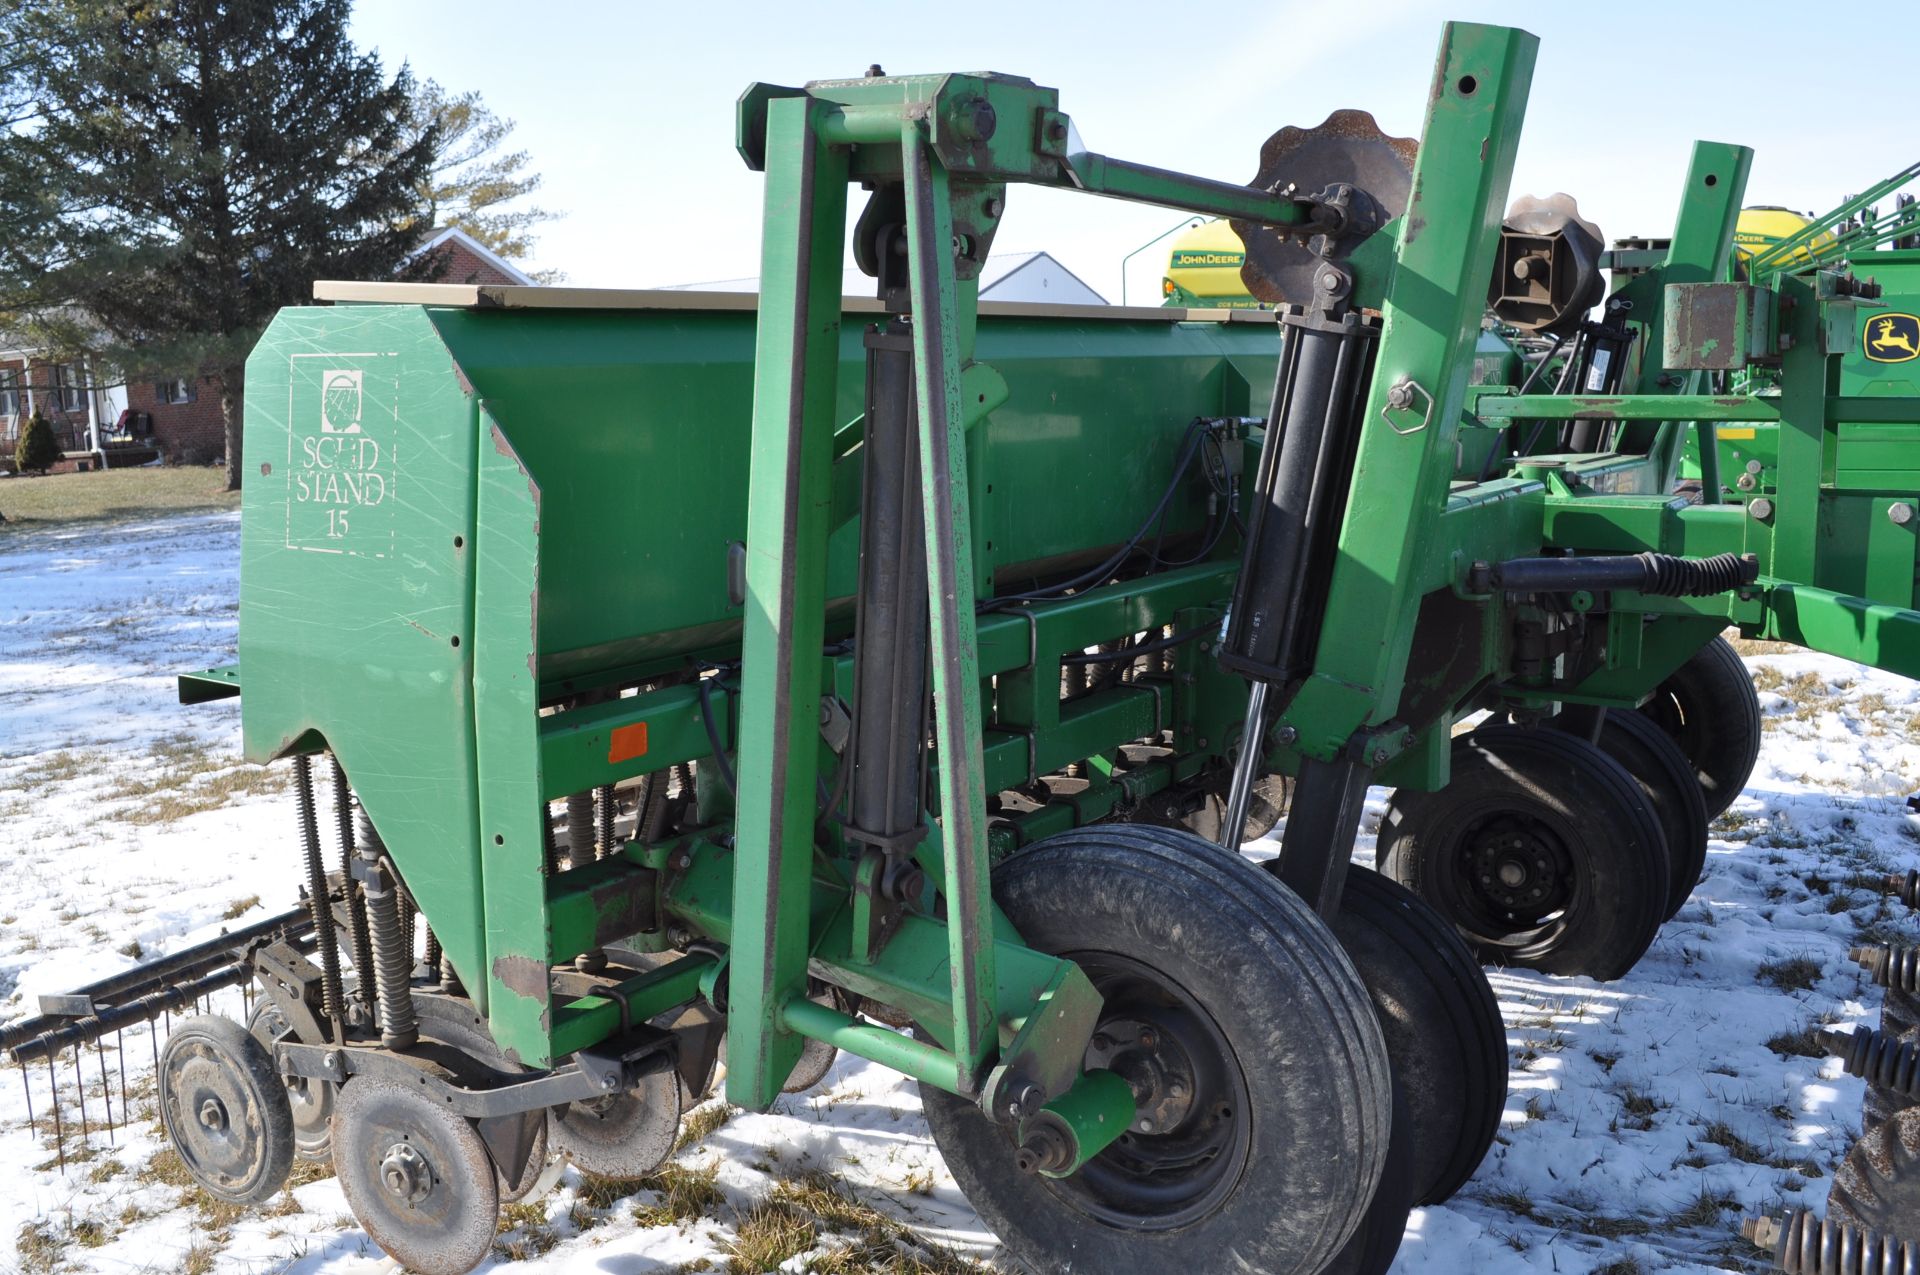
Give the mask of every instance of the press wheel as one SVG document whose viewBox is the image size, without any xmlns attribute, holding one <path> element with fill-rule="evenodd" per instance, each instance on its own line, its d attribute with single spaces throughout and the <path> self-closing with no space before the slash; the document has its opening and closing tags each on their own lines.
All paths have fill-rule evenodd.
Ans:
<svg viewBox="0 0 1920 1275">
<path fill-rule="evenodd" d="M 1396 1074 L 1393 1086 L 1392 1124 L 1385 1169 L 1368 1211 L 1351 1239 L 1320 1275 L 1387 1275 L 1403 1243 L 1410 1214 L 1415 1204 L 1416 1166 L 1414 1131 L 1408 1118 L 1400 1076 Z"/>
<path fill-rule="evenodd" d="M 415 1084 L 363 1074 L 344 1083 L 336 1096 L 333 1150 L 336 1175 L 357 1221 L 386 1253 L 417 1275 L 463 1275 L 487 1257 L 497 1228 L 499 1200 L 494 1166 L 478 1133 L 466 1119 L 450 1111 Z"/>
<path fill-rule="evenodd" d="M 333 1103 L 333 1086 L 328 1082 L 296 1076 L 283 1077 L 292 1118 L 297 1158 L 307 1161 L 326 1161 L 331 1157 L 331 1119 Z M 256 998 L 247 1020 L 247 1030 L 270 1054 L 274 1044 L 293 1033 L 282 1011 L 265 995 Z"/>
<path fill-rule="evenodd" d="M 1482 960 L 1605 981 L 1622 977 L 1645 955 L 1666 915 L 1671 872 L 1664 834 L 1642 787 L 1615 761 L 1586 740 L 1557 731 L 1493 725 L 1453 740 L 1451 783 L 1437 792 L 1395 791 L 1378 836 L 1382 869 L 1445 915 Z"/>
<path fill-rule="evenodd" d="M 1483 970 L 1450 925 L 1418 896 L 1379 873 L 1357 867 L 1350 870 L 1333 930 L 1369 990 L 1392 1063 L 1412 1165 L 1411 1201 L 1423 1206 L 1447 1201 L 1478 1169 L 1498 1130 L 1508 1091 L 1508 1052 L 1503 1018 Z"/>
<path fill-rule="evenodd" d="M 1610 711 L 1604 715 L 1597 743 L 1600 749 L 1626 769 L 1646 794 L 1661 825 L 1669 855 L 1670 878 L 1665 917 L 1668 921 L 1680 911 L 1701 879 L 1705 867 L 1709 834 L 1709 816 L 1704 794 L 1691 762 L 1676 742 L 1649 717 L 1630 711 Z"/>
<path fill-rule="evenodd" d="M 483 1018 L 474 1011 L 471 1001 L 466 997 L 416 989 L 413 996 L 421 1040 L 452 1046 L 459 1055 L 442 1054 L 450 1081 L 483 1087 L 499 1081 L 499 1075 L 511 1076 L 523 1073 L 524 1069 L 507 1058 L 494 1042 Z M 549 1162 L 546 1120 L 538 1121 L 526 1158 L 516 1173 L 510 1174 L 495 1163 L 501 1204 L 515 1203 L 533 1192 Z"/>
<path fill-rule="evenodd" d="M 671 1152 L 678 1135 L 681 1115 L 682 1084 L 677 1072 L 669 1070 L 648 1075 L 633 1089 L 596 1100 L 571 1103 L 550 1113 L 548 1121 L 548 1146 L 568 1157 L 580 1169 L 606 1178 L 628 1180 L 642 1178 L 658 1167 Z"/>
<path fill-rule="evenodd" d="M 1020 1174 L 1008 1135 L 973 1103 L 923 1084 L 920 1091 L 933 1137 L 970 1204 L 1017 1257 L 1039 1272 L 1320 1271 L 1341 1252 L 1369 1212 L 1388 1160 L 1392 1089 L 1385 1048 L 1362 982 L 1324 924 L 1293 894 L 1258 866 L 1190 833 L 1140 824 L 1107 824 L 1060 833 L 1005 861 L 994 872 L 994 897 L 1029 946 L 1073 959 L 1104 997 L 1084 1066 L 1114 1070 L 1133 1086 L 1140 1117 L 1133 1129 L 1070 1177 Z"/>
<path fill-rule="evenodd" d="M 1762 736 L 1761 716 L 1752 677 L 1743 660 L 1725 638 L 1716 636 L 1656 688 L 1648 702 L 1637 709 L 1670 736 L 1692 763 L 1711 820 L 1725 811 L 1743 790 L 1757 762 Z"/>
<path fill-rule="evenodd" d="M 273 1196 L 286 1181 L 296 1150 L 294 1123 L 286 1090 L 265 1048 L 236 1021 L 216 1016 L 195 1016 L 176 1024 L 160 1056 L 157 1079 L 160 1112 L 165 1131 L 188 1172 L 210 1195 L 232 1204 L 257 1204 Z"/>
</svg>

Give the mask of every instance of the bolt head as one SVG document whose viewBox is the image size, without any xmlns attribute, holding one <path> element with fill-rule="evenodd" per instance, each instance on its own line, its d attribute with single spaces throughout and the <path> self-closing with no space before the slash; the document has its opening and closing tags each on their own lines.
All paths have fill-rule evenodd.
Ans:
<svg viewBox="0 0 1920 1275">
<path fill-rule="evenodd" d="M 1387 407 L 1396 410 L 1405 410 L 1413 406 L 1414 392 L 1411 382 L 1403 380 L 1393 385 L 1387 394 Z"/>
<path fill-rule="evenodd" d="M 1757 520 L 1764 520 L 1770 518 L 1774 511 L 1773 501 L 1763 497 L 1751 501 L 1748 506 L 1749 515 Z"/>
<path fill-rule="evenodd" d="M 1142 1117 L 1136 1121 L 1135 1127 L 1137 1131 L 1150 1134 L 1155 1131 L 1155 1123 L 1150 1117 Z"/>
<path fill-rule="evenodd" d="M 1913 522 L 1915 517 L 1915 506 L 1906 502 L 1896 502 L 1889 506 L 1887 513 L 1891 522 L 1899 526 L 1905 526 Z"/>
</svg>

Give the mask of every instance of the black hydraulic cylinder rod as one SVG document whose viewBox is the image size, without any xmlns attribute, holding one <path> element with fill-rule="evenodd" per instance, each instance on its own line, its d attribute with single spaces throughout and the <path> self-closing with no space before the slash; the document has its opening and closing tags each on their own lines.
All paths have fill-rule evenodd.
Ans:
<svg viewBox="0 0 1920 1275">
<path fill-rule="evenodd" d="M 928 581 L 911 335 L 907 324 L 896 318 L 867 334 L 867 384 L 863 474 L 862 532 L 855 630 L 853 729 L 843 764 L 851 764 L 847 835 L 897 853 L 922 824 L 930 649 Z"/>
<path fill-rule="evenodd" d="M 1290 314 L 1283 320 L 1285 341 L 1268 432 L 1254 484 L 1248 536 L 1220 661 L 1227 670 L 1274 683 L 1286 683 L 1311 661 L 1331 555 L 1345 508 L 1356 434 L 1353 428 L 1356 398 L 1368 361 L 1373 329 L 1356 315 L 1337 320 Z"/>
<path fill-rule="evenodd" d="M 98 1003 L 107 1002 L 115 1005 L 140 998 L 166 986 L 190 981 L 212 969 L 230 963 L 250 945 L 278 938 L 295 939 L 312 932 L 312 911 L 303 905 L 147 963 L 120 972 L 76 990 L 72 995 L 92 999 L 100 1012 L 105 1012 Z M 74 1021 L 71 1016 L 42 1014 L 0 1027 L 0 1049 L 9 1049 L 44 1032 Z"/>
<path fill-rule="evenodd" d="M 1480 591 L 1497 590 L 1518 593 L 1625 590 L 1664 596 L 1708 596 L 1750 585 L 1758 578 L 1757 557 L 1727 553 L 1699 560 L 1655 553 L 1641 554 L 1522 558 L 1498 563 L 1475 563 L 1469 574 L 1469 584 Z"/>
</svg>

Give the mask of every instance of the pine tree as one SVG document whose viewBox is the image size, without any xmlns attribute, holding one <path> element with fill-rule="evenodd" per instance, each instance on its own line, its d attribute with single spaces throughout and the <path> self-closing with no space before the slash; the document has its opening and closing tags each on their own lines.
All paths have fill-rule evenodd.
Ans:
<svg viewBox="0 0 1920 1275">
<path fill-rule="evenodd" d="M 531 228 L 554 217 L 542 208 L 518 203 L 541 186 L 541 175 L 529 170 L 529 156 L 524 150 L 502 151 L 516 126 L 515 121 L 498 117 L 486 107 L 476 91 L 452 95 L 434 80 L 420 84 L 413 106 L 413 126 L 417 131 L 438 128 L 438 153 L 432 170 L 422 187 L 433 227 L 457 227 L 505 259 L 525 259 L 532 247 Z M 537 272 L 535 277 L 549 283 L 560 277 L 553 272 Z"/>
<path fill-rule="evenodd" d="M 61 459 L 62 451 L 47 418 L 36 410 L 28 420 L 17 441 L 14 456 L 15 468 L 20 473 L 37 472 L 44 473 Z"/>
<path fill-rule="evenodd" d="M 68 298 L 105 337 L 107 357 L 131 372 L 211 371 L 221 378 L 229 489 L 240 484 L 244 356 L 279 307 L 308 301 L 316 278 L 403 278 L 427 212 L 420 193 L 437 155 L 438 129 L 410 126 L 415 85 L 405 66 L 389 79 L 375 55 L 358 51 L 347 37 L 348 0 L 33 0 L 25 24 L 49 54 L 39 86 L 40 128 L 24 140 L 37 171 L 61 182 L 60 269 L 45 291 Z"/>
</svg>

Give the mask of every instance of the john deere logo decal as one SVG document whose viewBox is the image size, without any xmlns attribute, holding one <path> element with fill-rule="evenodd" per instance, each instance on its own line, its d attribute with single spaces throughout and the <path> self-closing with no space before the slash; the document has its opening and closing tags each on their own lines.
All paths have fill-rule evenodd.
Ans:
<svg viewBox="0 0 1920 1275">
<path fill-rule="evenodd" d="M 1904 313 L 1876 314 L 1867 319 L 1863 353 L 1870 360 L 1885 363 L 1905 362 L 1920 357 L 1920 317 Z"/>
</svg>

